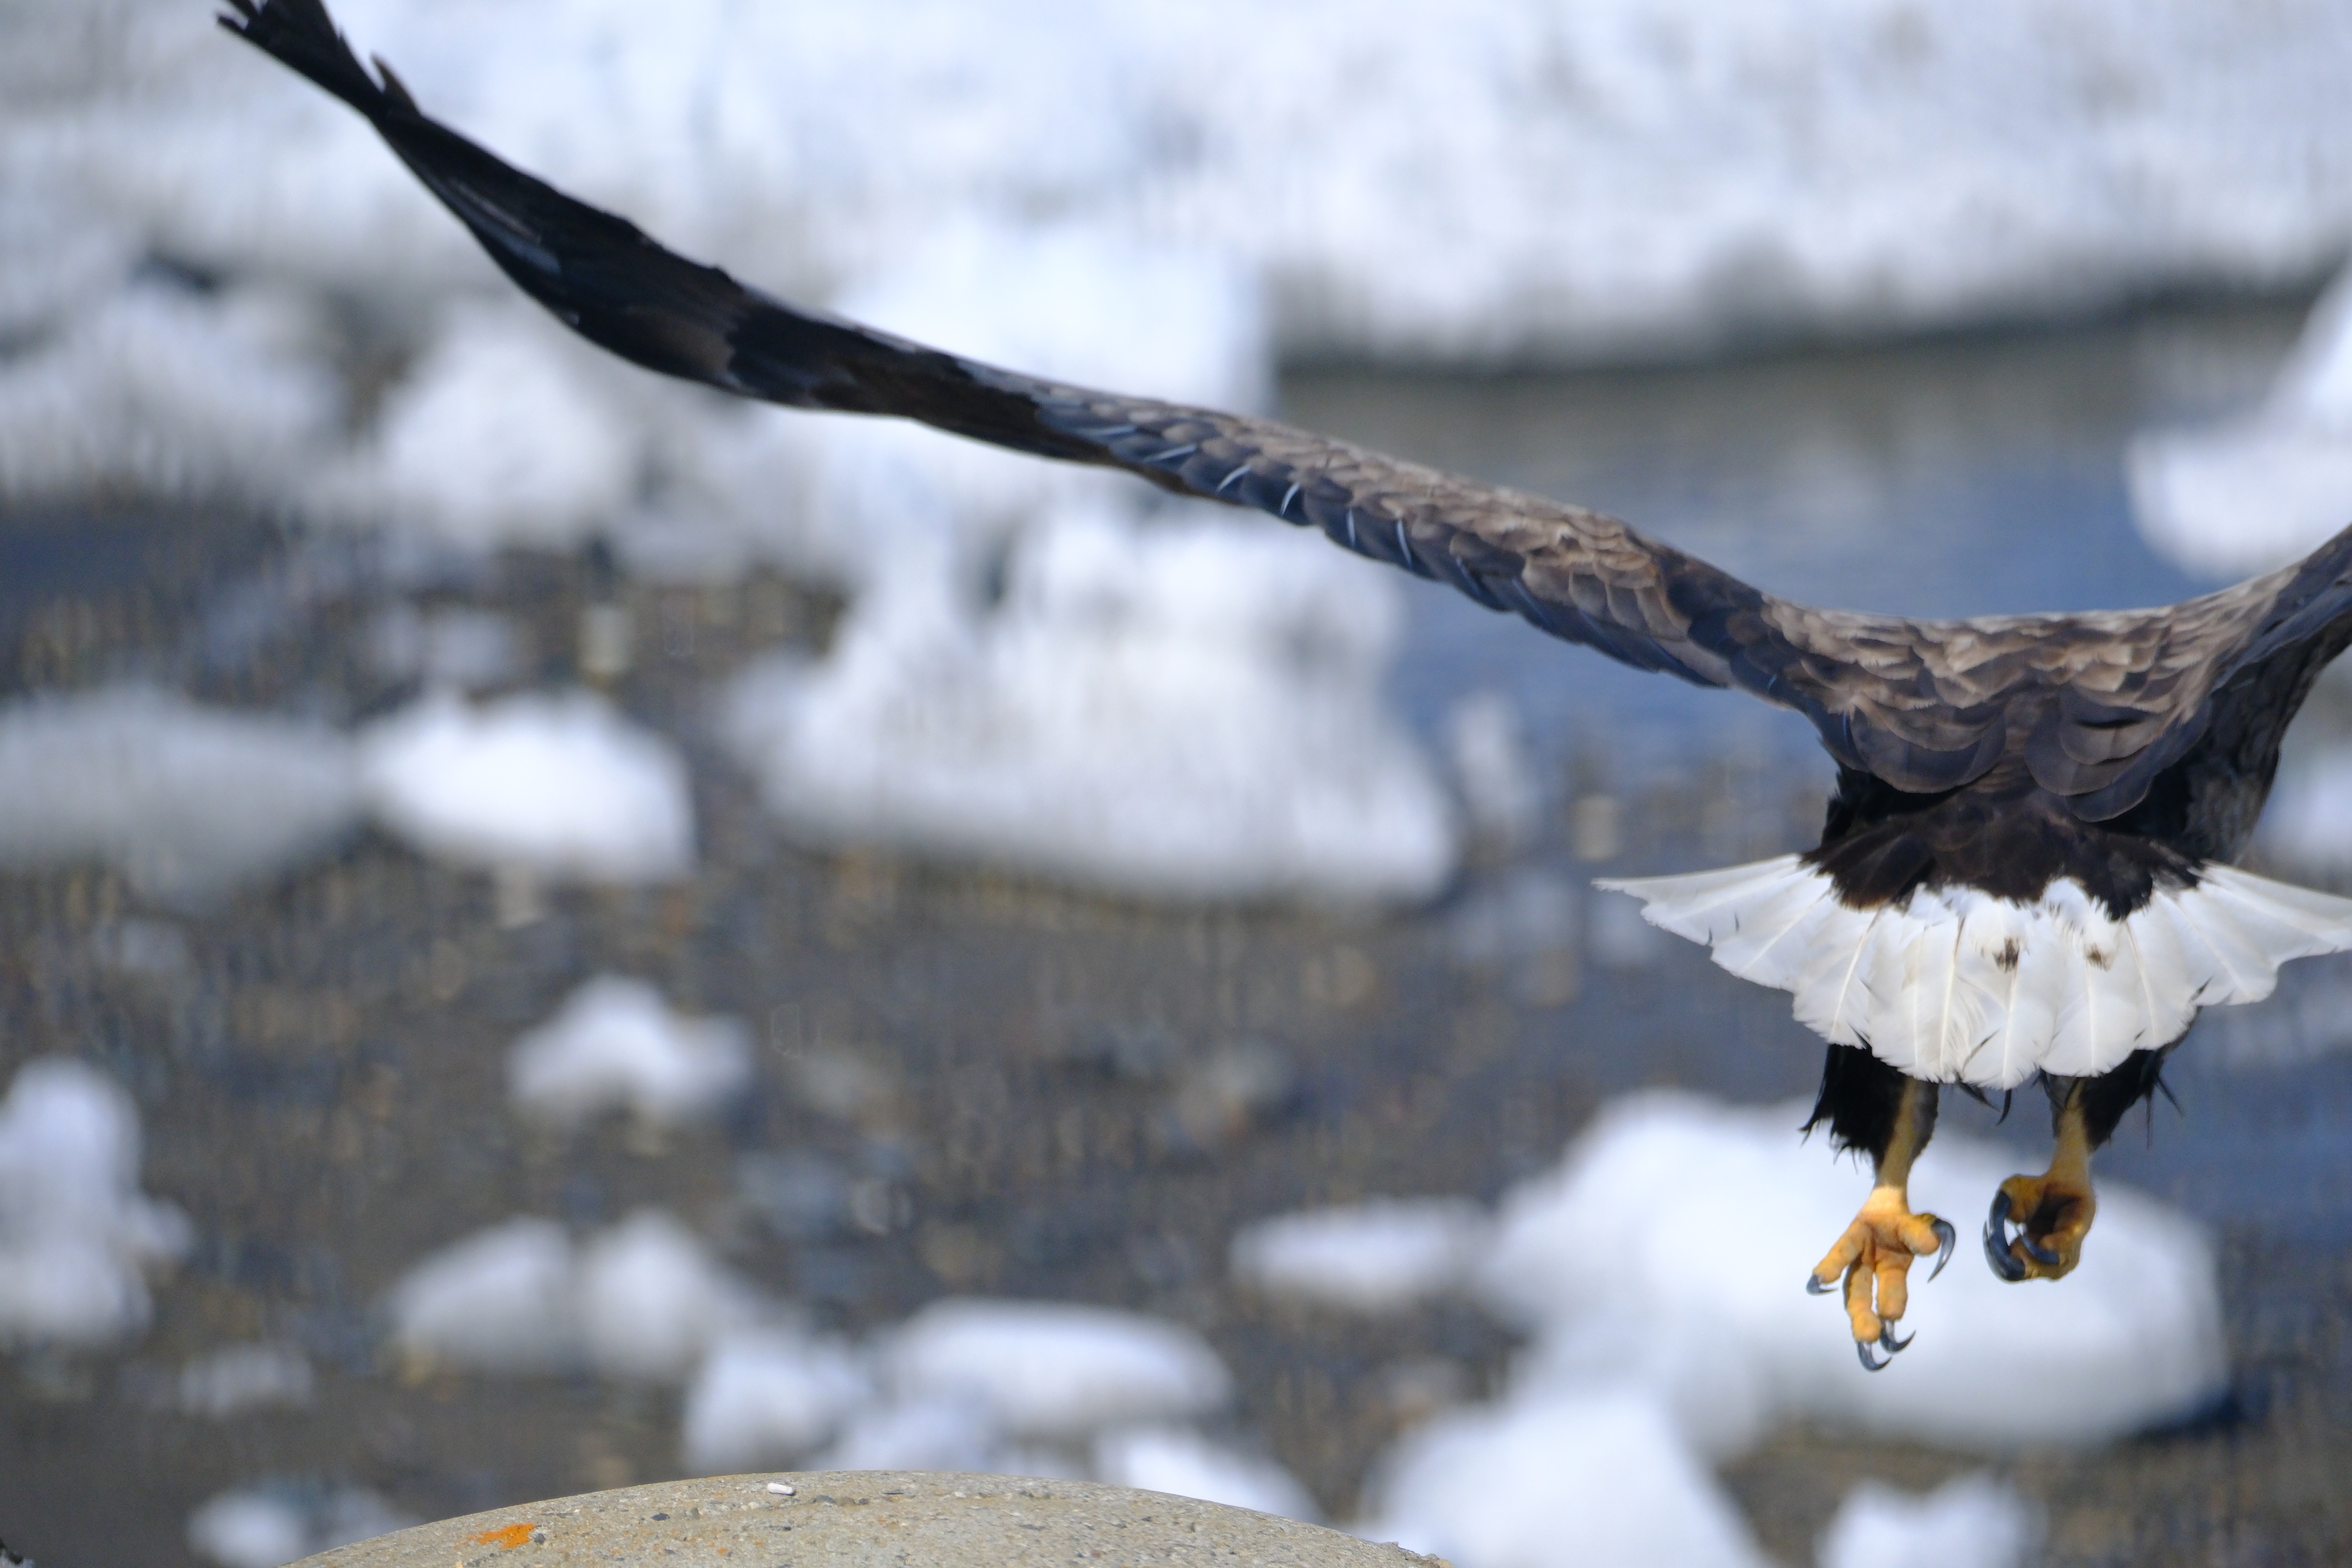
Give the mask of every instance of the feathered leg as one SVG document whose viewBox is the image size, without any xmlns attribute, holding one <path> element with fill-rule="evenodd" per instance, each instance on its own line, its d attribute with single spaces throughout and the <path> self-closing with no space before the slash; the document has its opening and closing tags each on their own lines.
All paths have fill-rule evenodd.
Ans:
<svg viewBox="0 0 2352 1568">
<path fill-rule="evenodd" d="M 1843 1294 L 1858 1356 L 1866 1370 L 1880 1371 L 1888 1363 L 1874 1351 L 1891 1356 L 1910 1342 L 1895 1336 L 1894 1325 L 1907 1310 L 1908 1272 L 1915 1258 L 1936 1254 L 1935 1278 L 1948 1261 L 1956 1241 L 1954 1227 L 1937 1216 L 1913 1213 L 1907 1203 L 1907 1184 L 1913 1163 L 1931 1138 L 1938 1107 L 1938 1086 L 1909 1078 L 1855 1047 L 1831 1046 L 1819 1099 L 1807 1130 L 1827 1120 L 1836 1148 L 1869 1152 L 1875 1170 L 1873 1189 L 1847 1230 L 1807 1278 L 1809 1292 L 1827 1295 L 1843 1277 Z"/>
<path fill-rule="evenodd" d="M 2077 1267 L 2084 1241 L 2095 1215 L 2096 1202 L 2089 1167 L 2092 1154 L 2108 1142 L 2125 1112 L 2160 1088 L 2161 1065 L 2170 1047 L 2135 1053 L 2110 1072 L 2093 1078 L 2043 1077 L 2043 1086 L 2052 1104 L 2054 1148 L 2048 1169 L 2041 1176 L 2013 1175 L 2003 1182 L 1994 1195 L 1983 1236 L 1987 1259 L 1995 1273 L 2007 1281 L 2062 1278 Z"/>
</svg>

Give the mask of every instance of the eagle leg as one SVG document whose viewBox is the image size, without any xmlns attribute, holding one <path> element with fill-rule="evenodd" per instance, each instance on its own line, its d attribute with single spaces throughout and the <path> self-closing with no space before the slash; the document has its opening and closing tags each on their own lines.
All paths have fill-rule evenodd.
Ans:
<svg viewBox="0 0 2352 1568">
<path fill-rule="evenodd" d="M 1984 1232 L 1985 1253 L 1995 1273 L 2007 1281 L 2062 1278 L 2075 1268 L 2097 1208 L 2088 1163 L 2099 1138 L 2092 1123 L 2084 1079 L 2051 1079 L 2056 1144 L 2048 1168 L 2041 1176 L 2012 1175 L 2002 1183 L 1993 1197 Z"/>
<path fill-rule="evenodd" d="M 1844 1146 L 1867 1149 L 1874 1156 L 1874 1184 L 1851 1225 L 1806 1278 L 1809 1293 L 1827 1294 L 1843 1277 L 1844 1301 L 1858 1357 L 1866 1370 L 1880 1371 L 1910 1340 L 1896 1337 L 1894 1326 L 1907 1311 L 1908 1274 L 1915 1260 L 1933 1254 L 1937 1258 L 1929 1279 L 1940 1272 L 1957 1243 L 1954 1227 L 1937 1216 L 1913 1212 L 1907 1201 L 1907 1184 L 1913 1163 L 1932 1135 L 1937 1101 L 1937 1086 L 1905 1077 L 1857 1052 L 1868 1065 L 1841 1064 L 1835 1055 L 1824 1080 L 1823 1108 L 1815 1114 L 1832 1116 L 1833 1133 Z"/>
</svg>

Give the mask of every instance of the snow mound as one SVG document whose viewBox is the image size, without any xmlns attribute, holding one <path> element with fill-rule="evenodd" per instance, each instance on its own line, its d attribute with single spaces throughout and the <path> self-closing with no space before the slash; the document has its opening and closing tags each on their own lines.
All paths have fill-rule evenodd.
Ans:
<svg viewBox="0 0 2352 1568">
<path fill-rule="evenodd" d="M 2152 548 L 2185 570 L 2221 579 L 2244 578 L 2298 560 L 2352 523 L 2352 272 L 2347 272 L 2323 296 L 2263 405 L 2250 414 L 2214 427 L 2145 433 L 2135 440 L 2127 456 L 2127 476 L 2137 524 Z"/>
<path fill-rule="evenodd" d="M 1234 1277 L 1266 1294 L 1370 1313 L 1397 1311 L 1461 1286 L 1483 1253 L 1489 1226 L 1484 1209 L 1465 1199 L 1381 1199 L 1356 1205 L 1289 1214 L 1254 1223 L 1235 1237 L 1231 1252 Z"/>
<path fill-rule="evenodd" d="M 1083 386 L 1144 388 L 1171 401 L 1250 411 L 1270 400 L 1272 372 L 1260 299 L 1253 279 L 1228 258 L 1135 243 L 1083 226 L 1041 228 L 958 219 L 912 254 L 892 258 L 850 285 L 834 302 L 845 314 L 953 353 Z M 703 465 L 705 472 L 728 472 L 741 523 L 787 563 L 852 586 L 884 587 L 904 552 L 947 530 L 964 572 L 982 565 L 978 553 L 1055 510 L 1131 507 L 1143 492 L 1129 480 L 1097 469 L 1041 461 L 897 420 L 771 418 Z M 748 483 L 763 466 L 803 500 L 797 510 L 774 505 L 775 486 Z"/>
<path fill-rule="evenodd" d="M 2259 839 L 2267 853 L 2291 865 L 2332 873 L 2352 867 L 2352 745 L 2337 743 L 2318 747 L 2292 758 L 2282 767 L 2273 794 L 2257 828 Z"/>
<path fill-rule="evenodd" d="M 642 1210 L 592 1239 L 581 1251 L 577 1305 L 583 1342 L 592 1366 L 605 1376 L 641 1382 L 675 1383 L 686 1378 L 707 1350 L 727 1332 L 748 1325 L 761 1311 L 757 1297 L 717 1263 L 703 1242 L 671 1215 L 658 1210 Z"/>
<path fill-rule="evenodd" d="M 709 1116 L 747 1085 L 751 1072 L 749 1034 L 736 1019 L 691 1019 L 672 1014 L 652 984 L 610 975 L 593 978 L 576 990 L 551 1019 L 519 1039 L 509 1058 L 509 1083 L 516 1105 L 525 1115 L 562 1126 L 574 1126 L 608 1110 L 625 1110 L 644 1126 L 667 1127 Z"/>
<path fill-rule="evenodd" d="M 327 731 L 270 716 L 198 707 L 173 694 L 145 687 L 121 687 L 68 697 L 36 697 L 0 708 L 0 796 L 9 803 L 0 818 L 0 866 L 42 867 L 98 858 L 119 868 L 140 891 L 164 900 L 194 900 L 289 866 L 324 847 L 357 823 L 362 800 L 348 742 Z"/>
<path fill-rule="evenodd" d="M 507 546 L 572 548 L 604 530 L 637 500 L 649 440 L 615 397 L 600 395 L 613 370 L 562 327 L 528 304 L 503 299 L 493 303 L 464 302 L 446 313 L 426 350 L 391 389 L 368 440 L 320 481 L 319 503 L 331 513 L 422 529 L 440 540 L 474 551 Z"/>
<path fill-rule="evenodd" d="M 1107 1483 L 1192 1498 L 1312 1522 L 1320 1518 L 1314 1500 L 1300 1483 L 1278 1464 L 1221 1445 L 1185 1426 L 1156 1425 L 1117 1428 L 1098 1436 L 1092 1449 L 1093 1477 Z"/>
<path fill-rule="evenodd" d="M 886 1378 L 901 1401 L 970 1400 L 986 1408 L 1008 1433 L 1022 1438 L 1078 1438 L 1109 1425 L 1191 1416 L 1221 1407 L 1230 1395 L 1230 1379 L 1221 1362 L 1197 1333 L 1169 1321 L 1112 1309 L 1058 1303 L 949 1298 L 926 1306 L 896 1331 L 881 1355 Z"/>
<path fill-rule="evenodd" d="M 682 1441 L 683 1466 L 693 1474 L 724 1474 L 787 1467 L 834 1436 L 852 1415 L 872 1405 L 876 1397 L 870 1373 L 861 1356 L 839 1343 L 771 1326 L 730 1335 L 720 1340 L 697 1372 L 685 1398 Z"/>
<path fill-rule="evenodd" d="M 693 814 L 685 763 L 669 742 L 632 724 L 599 696 L 575 690 L 554 695 L 523 694 L 473 707 L 449 692 L 435 692 L 363 731 L 358 742 L 364 790 L 383 824 L 426 854 L 466 865 L 523 868 L 547 876 L 595 882 L 634 883 L 664 880 L 688 875 L 695 857 Z"/>
<path fill-rule="evenodd" d="M 278 1343 L 257 1342 L 227 1346 L 192 1360 L 183 1367 L 173 1387 L 173 1402 L 180 1411 L 221 1422 L 261 1409 L 307 1407 L 314 1399 L 316 1376 L 308 1357 L 297 1347 Z"/>
<path fill-rule="evenodd" d="M 2274 285 L 2328 266 L 2352 230 L 2352 136 L 2336 112 L 2352 28 L 2325 0 L 2250 9 L 2218 0 L 1997 0 L 1949 16 L 1894 0 L 1721 6 L 1709 0 L 1488 0 L 1443 8 L 1313 0 L 1278 9 L 1218 0 L 1162 16 L 1039 0 L 972 13 L 946 0 L 914 0 L 823 13 L 691 0 L 661 8 L 413 7 L 355 0 L 341 15 L 362 50 L 391 58 L 436 111 L 505 154 L 767 287 L 806 292 L 946 239 L 962 224 L 1097 225 L 1130 239 L 1223 251 L 1274 281 L 1274 317 L 1290 350 L 1495 361 L 1686 351 L 1753 332 L 1913 329 L 2098 307 L 2170 285 Z M 349 112 L 264 61 L 202 40 L 202 14 L 152 1 L 142 48 L 102 58 L 70 27 L 28 34 L 0 156 L 63 187 L 166 252 L 219 268 L 360 291 L 491 284 L 489 270 Z M 1132 314 L 1148 320 L 1160 301 L 1139 289 Z"/>
<path fill-rule="evenodd" d="M 217 1494 L 192 1512 L 186 1527 L 187 1544 L 198 1555 L 224 1568 L 272 1568 L 334 1548 L 413 1526 L 423 1521 L 370 1489 L 352 1488 L 324 1489 L 299 1482 L 264 1482 Z"/>
<path fill-rule="evenodd" d="M 1528 748 L 1523 719 L 1511 698 L 1492 689 L 1472 691 L 1453 702 L 1446 718 L 1448 754 L 1471 831 L 1491 852 L 1507 857 L 1524 850 L 1540 833 L 1545 801 L 1543 786 Z"/>
<path fill-rule="evenodd" d="M 2037 1515 L 2012 1487 L 1983 1475 L 1964 1475 L 1923 1496 L 1902 1493 L 1880 1482 L 1865 1480 L 1853 1489 L 1822 1538 L 1818 1557 L 1820 1568 L 2021 1568 L 2031 1560 L 2040 1533 Z"/>
<path fill-rule="evenodd" d="M 919 1469 L 1075 1477 L 1081 1472 L 1059 1453 L 1012 1443 L 985 1401 L 974 1395 L 883 1400 L 855 1411 L 834 1442 L 807 1465 L 812 1469 Z"/>
<path fill-rule="evenodd" d="M 1380 1461 L 1367 1485 L 1368 1513 L 1353 1526 L 1355 1532 L 1475 1568 L 1766 1568 L 1767 1562 L 1736 1508 L 1689 1447 L 1670 1413 L 1648 1393 L 1623 1388 L 1525 1397 L 1442 1414 L 1404 1437 Z"/>
<path fill-rule="evenodd" d="M 558 1373 L 574 1364 L 581 1354 L 576 1301 L 576 1264 L 572 1239 L 560 1225 L 545 1219 L 520 1218 L 477 1233 L 434 1253 L 410 1268 L 394 1287 L 388 1300 L 391 1346 L 414 1371 L 439 1368 L 515 1375 Z"/>
<path fill-rule="evenodd" d="M 2115 1182 L 2101 1182 L 2099 1219 L 2078 1268 L 2058 1289 L 2009 1286 L 1963 1256 L 1933 1284 L 1918 1283 L 1904 1326 L 1917 1341 L 1885 1376 L 1858 1376 L 1837 1303 L 1806 1296 L 1800 1277 L 1848 1224 L 1869 1185 L 1869 1173 L 1796 1136 L 1806 1105 L 1736 1110 L 1674 1092 L 1636 1095 L 1606 1110 L 1557 1170 L 1517 1187 L 1505 1200 L 1481 1283 L 1495 1309 L 1538 1333 L 1529 1374 L 1570 1387 L 1619 1379 L 1658 1392 L 1704 1448 L 1736 1451 L 1775 1418 L 1810 1417 L 1948 1447 L 1981 1448 L 2107 1440 L 2196 1410 L 2220 1394 L 2225 1373 L 2214 1252 L 2202 1229 L 2184 1216 Z M 1968 1238 L 1999 1182 L 2020 1167 L 2015 1153 L 1946 1129 L 1916 1168 L 1913 1204 L 1951 1218 Z"/>
<path fill-rule="evenodd" d="M 1449 804 L 1423 758 L 1383 710 L 1378 685 L 1397 636 L 1397 592 L 1370 567 L 1311 541 L 1249 522 L 1200 521 L 1154 527 L 1099 510 L 1055 512 L 1013 542 L 1002 601 L 990 607 L 941 555 L 910 560 L 851 608 L 824 661 L 763 660 L 739 676 L 727 697 L 731 735 L 788 830 L 816 842 L 881 841 L 954 858 L 984 860 L 1108 890 L 1181 899 L 1299 897 L 1345 902 L 1413 900 L 1432 895 L 1450 876 L 1457 849 Z"/>
<path fill-rule="evenodd" d="M 288 481 L 325 452 L 341 417 L 342 389 L 316 341 L 321 336 L 299 296 L 242 289 L 215 298 L 163 284 L 142 284 L 77 314 L 52 338 L 19 356 L 0 350 L 0 499 L 84 497 L 97 490 L 184 498 L 288 499 Z"/>
<path fill-rule="evenodd" d="M 585 1367 L 607 1377 L 641 1383 L 684 1380 L 705 1352 L 727 1334 L 750 1325 L 763 1310 L 754 1291 L 721 1268 L 700 1240 L 667 1213 L 643 1209 L 576 1248 L 567 1231 L 551 1220 L 519 1218 L 465 1237 L 415 1264 L 389 1292 L 389 1347 L 414 1374 L 442 1369 L 505 1375 L 550 1375 Z"/>
<path fill-rule="evenodd" d="M 134 1340 L 145 1331 L 152 1310 L 146 1277 L 182 1258 L 194 1239 L 188 1220 L 176 1207 L 140 1194 L 141 1134 L 137 1110 L 121 1086 L 93 1068 L 70 1058 L 45 1057 L 20 1066 L 0 1107 L 0 1349 L 29 1345 L 96 1352 Z"/>
</svg>

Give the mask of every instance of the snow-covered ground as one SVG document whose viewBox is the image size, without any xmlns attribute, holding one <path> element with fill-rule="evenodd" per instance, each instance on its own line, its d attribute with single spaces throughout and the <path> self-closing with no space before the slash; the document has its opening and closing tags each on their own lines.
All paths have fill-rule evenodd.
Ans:
<svg viewBox="0 0 2352 1568">
<path fill-rule="evenodd" d="M 102 1351 L 136 1339 L 146 1330 L 153 1309 L 147 1279 L 184 1256 L 194 1237 L 182 1211 L 140 1193 L 141 1132 L 137 1111 L 128 1094 L 108 1076 L 76 1058 L 36 1058 L 18 1068 L 0 1105 L 0 1350 L 30 1346 L 69 1351 Z"/>
<path fill-rule="evenodd" d="M 2254 409 L 2215 426 L 2146 432 L 2134 443 L 2127 469 L 2137 521 L 2152 548 L 2184 569 L 2221 581 L 2252 575 L 2297 560 L 2352 523 L 2352 272 L 2346 272 L 2322 297 L 2265 400 Z"/>
</svg>

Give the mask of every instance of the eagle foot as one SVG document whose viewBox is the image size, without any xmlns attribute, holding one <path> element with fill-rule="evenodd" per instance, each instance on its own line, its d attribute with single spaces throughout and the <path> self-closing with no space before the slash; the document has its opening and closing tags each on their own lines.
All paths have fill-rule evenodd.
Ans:
<svg viewBox="0 0 2352 1568">
<path fill-rule="evenodd" d="M 2095 1215 L 2096 1202 L 2087 1173 L 2054 1169 L 2039 1176 L 2013 1175 L 2002 1183 L 1993 1197 L 1982 1237 L 1988 1262 L 1999 1277 L 2012 1283 L 2031 1279 L 2060 1279 L 2072 1271 L 2079 1261 L 2081 1247 Z"/>
<path fill-rule="evenodd" d="M 1830 1294 L 1843 1276 L 1844 1300 L 1859 1360 L 1867 1371 L 1881 1371 L 1911 1340 L 1895 1336 L 1893 1326 L 1907 1310 L 1908 1273 L 1915 1260 L 1934 1254 L 1937 1260 L 1928 1279 L 1941 1272 L 1957 1245 L 1954 1226 L 1936 1215 L 1913 1213 L 1902 1187 L 1875 1186 L 1847 1230 L 1807 1277 L 1806 1289 L 1811 1294 Z"/>
</svg>

